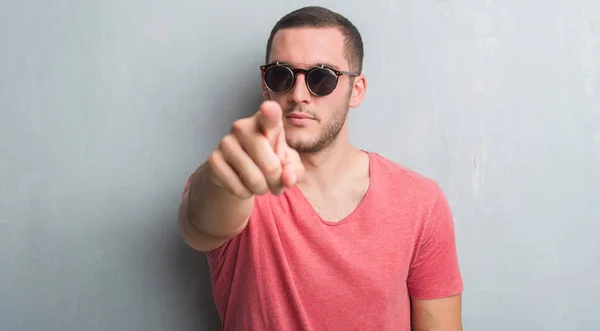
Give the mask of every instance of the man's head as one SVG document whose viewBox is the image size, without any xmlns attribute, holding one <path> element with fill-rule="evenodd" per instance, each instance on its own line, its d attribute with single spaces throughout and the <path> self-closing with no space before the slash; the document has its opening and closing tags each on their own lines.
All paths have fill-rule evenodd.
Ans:
<svg viewBox="0 0 600 331">
<path fill-rule="evenodd" d="M 317 152 L 330 145 L 346 127 L 348 107 L 357 107 L 362 101 L 366 88 L 366 79 L 362 76 L 363 46 L 361 37 L 355 26 L 343 16 L 322 7 L 304 7 L 288 14 L 279 20 L 272 30 L 267 44 L 266 57 L 266 66 L 263 66 L 263 93 L 266 99 L 277 101 L 282 106 L 284 113 L 284 123 L 288 145 L 301 153 L 312 153 Z M 315 67 L 319 68 L 308 72 L 304 71 Z"/>
</svg>

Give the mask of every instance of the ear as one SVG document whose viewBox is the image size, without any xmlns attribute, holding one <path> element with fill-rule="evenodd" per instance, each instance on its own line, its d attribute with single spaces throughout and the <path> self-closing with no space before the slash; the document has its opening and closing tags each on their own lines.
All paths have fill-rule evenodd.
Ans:
<svg viewBox="0 0 600 331">
<path fill-rule="evenodd" d="M 261 80 L 262 94 L 264 99 L 266 100 L 270 100 L 269 90 L 267 88 L 264 81 L 264 73 L 261 69 Z"/>
<path fill-rule="evenodd" d="M 350 99 L 349 103 L 349 107 L 354 108 L 358 107 L 362 102 L 366 93 L 367 85 L 366 77 L 363 75 L 359 75 L 354 78 L 352 86 L 352 90 Z"/>
</svg>

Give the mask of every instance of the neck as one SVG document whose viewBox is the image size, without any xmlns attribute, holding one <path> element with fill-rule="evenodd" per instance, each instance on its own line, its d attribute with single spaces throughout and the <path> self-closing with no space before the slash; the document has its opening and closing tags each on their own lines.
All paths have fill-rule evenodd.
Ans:
<svg viewBox="0 0 600 331">
<path fill-rule="evenodd" d="M 305 168 L 305 174 L 302 180 L 299 184 L 305 187 L 317 187 L 325 191 L 337 186 L 337 182 L 345 180 L 344 174 L 351 174 L 350 170 L 356 162 L 357 157 L 363 152 L 350 145 L 348 141 L 343 139 L 336 139 L 331 145 L 316 153 L 308 153 L 299 155 Z"/>
</svg>

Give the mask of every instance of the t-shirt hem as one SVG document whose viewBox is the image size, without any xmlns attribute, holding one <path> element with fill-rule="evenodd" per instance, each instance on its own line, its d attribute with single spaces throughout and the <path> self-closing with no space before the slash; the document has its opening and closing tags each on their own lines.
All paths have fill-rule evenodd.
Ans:
<svg viewBox="0 0 600 331">
<path fill-rule="evenodd" d="M 411 298 L 421 300 L 430 300 L 441 299 L 455 296 L 463 293 L 464 292 L 464 288 L 462 285 L 461 287 L 455 290 L 442 292 L 422 292 L 415 294 L 410 294 Z"/>
</svg>

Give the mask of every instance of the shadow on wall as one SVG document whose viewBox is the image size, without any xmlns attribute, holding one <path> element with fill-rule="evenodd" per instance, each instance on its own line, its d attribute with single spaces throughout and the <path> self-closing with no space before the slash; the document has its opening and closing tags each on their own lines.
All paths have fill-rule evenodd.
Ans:
<svg viewBox="0 0 600 331">
<path fill-rule="evenodd" d="M 193 250 L 180 240 L 171 244 L 171 247 L 167 247 L 170 252 L 171 259 L 167 259 L 168 265 L 173 274 L 173 282 L 170 284 L 177 295 L 174 297 L 180 301 L 172 306 L 173 309 L 183 309 L 183 311 L 175 313 L 175 315 L 185 315 L 186 323 L 177 330 L 220 330 L 221 326 L 220 320 L 213 299 L 210 275 L 206 258 L 203 253 Z"/>
<path fill-rule="evenodd" d="M 188 247 L 178 233 L 177 224 L 177 210 L 186 179 L 205 160 L 196 158 L 190 166 L 186 178 L 170 178 L 179 182 L 174 184 L 163 182 L 159 184 L 161 193 L 147 201 L 155 200 L 155 204 L 143 203 L 156 212 L 151 217 L 165 220 L 154 223 L 155 227 L 149 235 L 155 238 L 144 238 L 154 246 L 150 249 L 159 257 L 156 268 L 144 263 L 142 269 L 152 268 L 155 272 L 159 272 L 163 275 L 154 281 L 163 283 L 154 283 L 154 298 L 161 298 L 165 306 L 159 307 L 167 316 L 163 326 L 173 330 L 220 330 L 221 324 L 213 299 L 210 275 L 205 255 Z M 256 112 L 262 101 L 259 66 L 262 62 L 262 54 L 257 51 L 243 56 L 238 53 L 224 56 L 232 58 L 232 71 L 240 73 L 238 79 L 219 81 L 218 91 L 215 90 L 215 85 L 207 86 L 205 80 L 192 81 L 187 89 L 183 89 L 172 101 L 174 110 L 181 100 L 189 100 L 181 104 L 189 105 L 188 112 L 194 120 L 195 140 L 187 148 L 186 154 L 195 153 L 201 148 L 201 154 L 208 155 L 229 130 L 235 120 L 252 115 Z M 218 77 L 223 74 L 221 66 L 213 66 L 204 73 L 205 77 Z M 165 195 L 169 195 L 168 202 L 164 202 Z M 249 61 L 240 61 L 240 59 L 253 59 Z M 144 180 L 156 180 L 156 178 L 147 178 Z M 170 190 L 175 186 L 175 192 Z"/>
<path fill-rule="evenodd" d="M 187 246 L 177 231 L 176 219 L 180 196 L 178 195 L 176 203 L 166 208 L 173 210 L 171 214 L 165 216 L 166 220 L 164 224 L 170 224 L 167 233 L 175 232 L 175 238 L 171 238 L 162 231 L 158 230 L 157 234 L 162 237 L 158 241 L 167 242 L 164 256 L 165 270 L 170 270 L 169 284 L 166 290 L 176 293 L 173 298 L 179 301 L 168 307 L 169 315 L 178 316 L 186 322 L 174 321 L 172 330 L 221 330 L 221 323 L 213 300 L 210 273 L 205 255 Z M 199 98 L 209 103 L 200 105 L 193 116 L 204 117 L 211 119 L 210 121 L 197 121 L 200 125 L 196 129 L 201 143 L 202 154 L 209 155 L 225 134 L 229 132 L 234 121 L 255 114 L 262 101 L 260 75 L 258 68 L 261 63 L 262 54 L 249 54 L 245 58 L 257 59 L 255 64 L 250 61 L 240 63 L 240 54 L 234 54 L 231 63 L 237 63 L 238 68 L 233 68 L 235 72 L 240 72 L 239 79 L 233 80 L 224 80 L 216 94 L 213 89 L 206 89 L 202 82 L 197 82 L 198 86 L 189 90 L 209 94 Z M 221 68 L 217 66 L 209 70 L 208 77 L 216 77 L 221 74 Z M 178 98 L 198 99 L 197 95 L 185 93 Z M 200 159 L 189 170 L 190 175 L 204 160 Z M 184 181 L 179 184 L 180 191 L 174 193 L 180 194 L 184 187 Z M 189 148 L 198 148 L 197 142 Z M 171 312 L 174 308 L 182 311 Z"/>
</svg>

